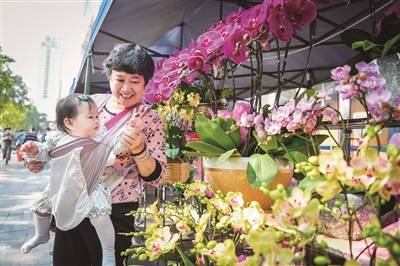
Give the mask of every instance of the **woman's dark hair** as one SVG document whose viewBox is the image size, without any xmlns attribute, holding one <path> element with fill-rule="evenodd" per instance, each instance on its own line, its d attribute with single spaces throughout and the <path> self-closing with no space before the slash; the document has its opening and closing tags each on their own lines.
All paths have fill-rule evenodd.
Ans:
<svg viewBox="0 0 400 266">
<path fill-rule="evenodd" d="M 103 63 L 104 71 L 110 79 L 112 70 L 125 72 L 131 74 L 138 74 L 144 77 L 145 86 L 152 77 L 154 73 L 154 62 L 151 56 L 146 52 L 144 48 L 136 44 L 132 43 L 123 43 L 115 45 L 115 46 Z"/>
<path fill-rule="evenodd" d="M 57 128 L 61 131 L 65 131 L 63 132 L 69 133 L 68 129 L 65 124 L 64 121 L 65 118 L 69 118 L 71 119 L 75 118 L 78 114 L 78 108 L 81 104 L 83 102 L 87 102 L 89 105 L 89 110 L 98 106 L 96 104 L 89 96 L 81 94 L 71 94 L 59 100 L 56 106 L 56 120 Z"/>
</svg>

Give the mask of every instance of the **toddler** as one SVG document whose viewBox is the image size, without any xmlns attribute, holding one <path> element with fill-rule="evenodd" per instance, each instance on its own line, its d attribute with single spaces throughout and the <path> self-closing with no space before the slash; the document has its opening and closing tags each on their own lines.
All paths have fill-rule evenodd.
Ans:
<svg viewBox="0 0 400 266">
<path fill-rule="evenodd" d="M 83 148 L 77 148 L 67 155 L 52 159 L 50 183 L 42 193 L 41 197 L 36 201 L 33 207 L 35 228 L 35 235 L 20 248 L 23 253 L 27 253 L 33 248 L 48 241 L 51 216 L 53 212 L 58 228 L 64 231 L 69 230 L 77 226 L 85 217 L 89 217 L 91 222 L 95 229 L 101 243 L 103 258 L 102 266 L 115 266 L 115 260 L 114 250 L 115 232 L 110 218 L 111 210 L 111 199 L 110 192 L 101 181 L 92 193 L 88 196 L 87 187 L 80 162 L 80 152 Z M 72 94 L 58 101 L 56 109 L 56 121 L 58 130 L 47 135 L 45 143 L 33 142 L 26 143 L 22 148 L 29 158 L 37 161 L 46 162 L 50 160 L 49 152 L 55 148 L 79 138 L 95 138 L 99 133 L 100 126 L 98 116 L 98 108 L 93 100 L 86 95 Z"/>
</svg>

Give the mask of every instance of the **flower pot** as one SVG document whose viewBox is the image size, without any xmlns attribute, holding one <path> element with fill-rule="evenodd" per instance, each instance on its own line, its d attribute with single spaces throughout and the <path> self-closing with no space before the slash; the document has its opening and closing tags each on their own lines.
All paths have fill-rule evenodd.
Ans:
<svg viewBox="0 0 400 266">
<path fill-rule="evenodd" d="M 255 201 L 259 202 L 262 208 L 266 209 L 270 208 L 273 203 L 273 200 L 267 196 L 260 190 L 251 186 L 247 179 L 247 166 L 249 158 L 247 157 L 232 157 L 222 164 L 217 164 L 218 158 L 205 158 L 204 163 L 204 174 L 206 179 L 216 188 L 226 195 L 229 191 L 236 192 L 241 192 L 244 200 L 247 202 Z M 293 174 L 293 164 L 287 161 L 281 160 L 275 160 L 278 164 L 278 173 L 274 181 L 269 185 L 268 189 L 274 189 L 279 183 L 287 187 L 290 183 Z"/>
<path fill-rule="evenodd" d="M 190 169 L 189 162 L 185 161 L 176 160 L 172 160 L 168 159 L 167 164 L 164 175 L 163 176 L 160 183 L 163 184 L 169 184 L 175 182 L 185 182 L 189 179 Z"/>
</svg>

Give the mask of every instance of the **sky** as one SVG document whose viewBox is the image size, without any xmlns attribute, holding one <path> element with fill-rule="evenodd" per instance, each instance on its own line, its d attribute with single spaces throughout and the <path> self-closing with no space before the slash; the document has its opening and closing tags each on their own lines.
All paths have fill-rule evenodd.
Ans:
<svg viewBox="0 0 400 266">
<path fill-rule="evenodd" d="M 62 48 L 62 91 L 63 95 L 67 94 L 74 78 L 78 73 L 83 54 L 82 44 L 86 35 L 89 30 L 90 22 L 94 20 L 101 2 L 100 0 L 63 0 L 40 1 L 28 0 L 0 0 L 0 44 L 5 54 L 13 58 L 16 62 L 11 64 L 11 69 L 17 74 L 21 76 L 26 84 L 31 90 L 38 86 L 39 82 L 38 71 L 40 56 L 40 44 L 44 41 L 46 36 L 53 36 L 60 40 L 60 45 Z"/>
</svg>

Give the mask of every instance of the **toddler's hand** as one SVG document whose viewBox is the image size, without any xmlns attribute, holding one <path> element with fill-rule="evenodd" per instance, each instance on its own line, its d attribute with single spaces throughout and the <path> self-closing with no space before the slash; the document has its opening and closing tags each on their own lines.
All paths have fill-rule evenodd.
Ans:
<svg viewBox="0 0 400 266">
<path fill-rule="evenodd" d="M 28 141 L 21 147 L 21 151 L 26 153 L 30 158 L 35 157 L 38 153 L 38 148 L 37 144 L 32 141 Z"/>
<path fill-rule="evenodd" d="M 143 118 L 145 115 L 150 109 L 148 106 L 141 105 L 138 109 L 133 112 L 132 116 L 128 122 L 127 121 L 127 125 L 133 128 L 139 128 Z"/>
</svg>

